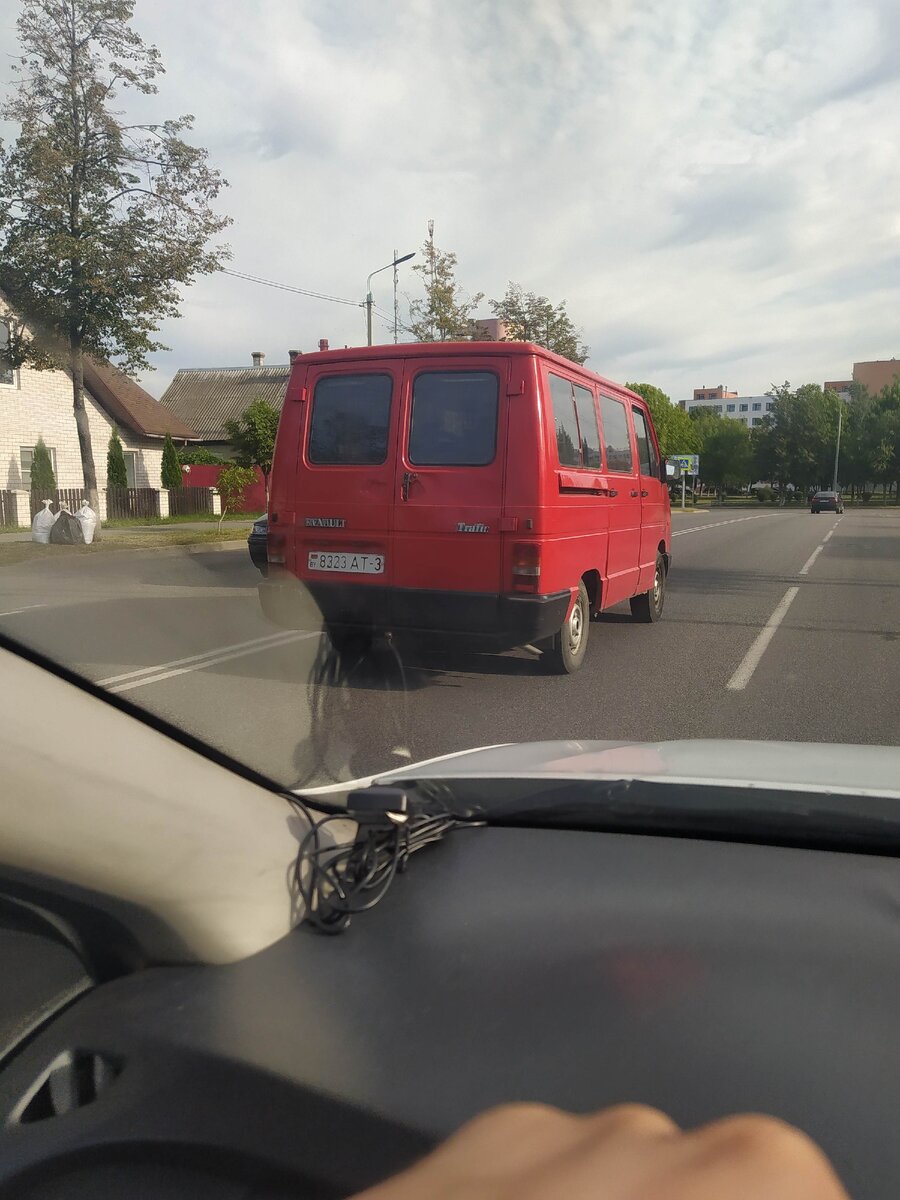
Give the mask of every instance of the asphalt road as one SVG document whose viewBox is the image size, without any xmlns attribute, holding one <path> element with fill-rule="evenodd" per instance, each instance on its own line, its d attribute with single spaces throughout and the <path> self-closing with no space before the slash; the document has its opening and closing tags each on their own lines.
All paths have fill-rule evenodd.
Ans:
<svg viewBox="0 0 900 1200">
<path fill-rule="evenodd" d="M 523 650 L 497 656 L 445 644 L 404 648 L 402 663 L 387 649 L 335 683 L 318 630 L 285 634 L 262 619 L 256 597 L 256 574 L 244 549 L 129 551 L 0 567 L 0 628 L 287 784 L 321 784 L 477 745 L 548 738 L 654 739 L 726 737 L 881 744 L 900 744 L 900 511 L 878 510 L 837 515 L 726 509 L 704 514 L 674 514 L 674 556 L 663 621 L 649 626 L 633 623 L 624 604 L 592 624 L 587 661 L 576 677 L 549 676 L 535 656 Z"/>
</svg>

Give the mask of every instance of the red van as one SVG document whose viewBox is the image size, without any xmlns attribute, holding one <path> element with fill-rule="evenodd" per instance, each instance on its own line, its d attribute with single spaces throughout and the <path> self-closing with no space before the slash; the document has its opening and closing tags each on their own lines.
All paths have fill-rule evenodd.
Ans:
<svg viewBox="0 0 900 1200">
<path fill-rule="evenodd" d="M 483 635 L 499 648 L 539 643 L 556 670 L 571 673 L 584 661 L 591 617 L 627 599 L 638 621 L 656 621 L 662 612 L 671 541 L 670 499 L 650 414 L 642 397 L 534 344 L 460 342 L 365 347 L 301 355 L 294 361 L 279 425 L 270 486 L 268 533 L 269 577 L 258 586 L 266 616 L 287 628 L 309 626 L 302 594 L 312 596 L 335 646 L 361 630 Z"/>
</svg>

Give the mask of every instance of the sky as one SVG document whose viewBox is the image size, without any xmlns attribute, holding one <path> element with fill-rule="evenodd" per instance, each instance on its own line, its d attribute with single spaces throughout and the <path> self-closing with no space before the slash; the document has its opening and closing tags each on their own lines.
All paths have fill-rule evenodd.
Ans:
<svg viewBox="0 0 900 1200">
<path fill-rule="evenodd" d="M 880 0 L 442 0 L 136 0 L 134 27 L 161 51 L 166 73 L 138 116 L 195 115 L 193 137 L 230 182 L 218 206 L 234 219 L 227 236 L 234 270 L 351 301 L 340 305 L 220 275 L 199 280 L 185 292 L 181 318 L 160 329 L 168 350 L 141 381 L 159 397 L 178 368 L 249 365 L 251 352 L 264 351 L 270 364 L 287 362 L 288 350 L 365 343 L 365 277 L 394 257 L 421 248 L 433 219 L 436 245 L 458 255 L 457 280 L 470 293 L 486 293 L 476 315 L 491 316 L 488 300 L 502 296 L 509 280 L 566 305 L 590 350 L 587 366 L 614 380 L 655 383 L 676 400 L 719 382 L 742 394 L 758 394 L 787 379 L 796 384 L 849 378 L 853 361 L 900 356 L 900 3 Z M 391 271 L 374 278 L 375 341 L 393 340 Z M 9 81 L 17 5 L 7 0 L 0 16 L 0 86 Z M 408 262 L 400 267 L 401 322 L 421 287 Z"/>
</svg>

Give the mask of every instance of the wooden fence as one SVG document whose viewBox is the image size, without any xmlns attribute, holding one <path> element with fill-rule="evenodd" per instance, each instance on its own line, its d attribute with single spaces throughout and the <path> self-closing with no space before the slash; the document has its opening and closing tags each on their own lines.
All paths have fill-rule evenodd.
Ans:
<svg viewBox="0 0 900 1200">
<path fill-rule="evenodd" d="M 213 493 L 209 487 L 193 486 L 179 487 L 168 490 L 169 514 L 173 516 L 181 516 L 205 514 L 211 514 L 213 510 Z"/>
<path fill-rule="evenodd" d="M 84 489 L 74 488 L 63 488 L 65 489 L 32 490 L 30 494 L 30 509 L 32 519 L 43 507 L 44 500 L 49 499 L 51 503 L 51 510 L 55 511 L 63 507 L 74 513 L 87 498 Z"/>
<path fill-rule="evenodd" d="M 0 526 L 8 525 L 14 526 L 18 525 L 17 507 L 15 494 L 9 490 L 0 490 Z"/>
<path fill-rule="evenodd" d="M 106 493 L 107 507 L 107 519 L 154 518 L 159 516 L 159 491 L 154 488 L 108 488 Z"/>
</svg>

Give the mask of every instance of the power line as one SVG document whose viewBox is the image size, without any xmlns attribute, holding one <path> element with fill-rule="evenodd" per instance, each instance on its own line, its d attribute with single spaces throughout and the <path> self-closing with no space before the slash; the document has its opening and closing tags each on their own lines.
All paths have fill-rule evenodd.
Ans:
<svg viewBox="0 0 900 1200">
<path fill-rule="evenodd" d="M 348 305 L 355 307 L 361 307 L 360 302 L 354 301 L 280 283 L 245 273 L 222 268 L 220 272 L 230 276 L 286 291 L 326 301 Z"/>
</svg>

